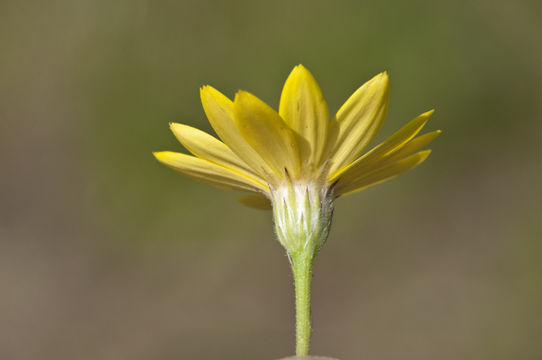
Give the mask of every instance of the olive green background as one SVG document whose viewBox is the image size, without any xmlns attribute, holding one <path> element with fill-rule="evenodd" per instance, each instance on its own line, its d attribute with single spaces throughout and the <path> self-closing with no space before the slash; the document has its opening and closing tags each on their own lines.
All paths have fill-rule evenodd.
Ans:
<svg viewBox="0 0 542 360">
<path fill-rule="evenodd" d="M 443 129 L 428 160 L 418 168 L 391 181 L 337 201 L 332 233 L 315 264 L 313 300 L 314 330 L 312 353 L 343 359 L 536 360 L 542 358 L 542 254 L 540 133 L 542 109 L 542 9 L 539 0 L 421 1 L 271 1 L 75 0 L 28 1 L 2 0 L 0 10 L 0 358 L 13 360 L 236 359 L 272 360 L 294 353 L 292 280 L 284 252 L 274 238 L 270 213 L 246 208 L 236 202 L 237 195 L 182 177 L 153 160 L 152 150 L 183 151 L 167 127 L 171 120 L 211 131 L 199 102 L 199 86 L 209 83 L 232 97 L 237 89 L 249 90 L 276 108 L 283 83 L 292 67 L 301 62 L 315 74 L 333 114 L 355 89 L 378 72 L 388 70 L 391 80 L 391 102 L 388 117 L 378 139 L 382 140 L 420 112 L 437 109 L 426 130 Z"/>
</svg>

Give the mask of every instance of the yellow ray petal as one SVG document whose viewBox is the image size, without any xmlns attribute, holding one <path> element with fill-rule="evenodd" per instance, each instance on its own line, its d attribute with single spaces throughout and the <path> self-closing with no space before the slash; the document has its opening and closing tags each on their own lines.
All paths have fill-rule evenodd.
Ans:
<svg viewBox="0 0 542 360">
<path fill-rule="evenodd" d="M 338 111 L 335 118 L 331 123 L 327 156 L 331 161 L 330 174 L 341 168 L 356 159 L 374 138 L 379 130 L 386 115 L 389 101 L 389 81 L 387 73 L 381 73 L 370 80 L 358 89 L 345 103 Z"/>
<path fill-rule="evenodd" d="M 258 194 L 254 194 L 256 195 L 248 195 L 239 197 L 238 200 L 240 202 L 246 206 L 256 209 L 261 210 L 271 210 L 272 206 L 270 201 L 266 196 Z"/>
<path fill-rule="evenodd" d="M 403 146 L 396 151 L 386 156 L 385 161 L 388 162 L 395 161 L 408 156 L 418 151 L 427 146 L 438 136 L 443 132 L 441 130 L 437 130 L 419 136 L 411 140 Z"/>
<path fill-rule="evenodd" d="M 299 136 L 305 140 L 299 144 L 300 156 L 303 161 L 313 169 L 319 166 L 327 137 L 329 118 L 328 106 L 323 98 L 322 93 L 316 81 L 310 72 L 303 65 L 298 65 L 293 69 L 285 83 L 281 95 L 279 109 L 279 115 Z"/>
<path fill-rule="evenodd" d="M 392 178 L 404 172 L 413 168 L 423 162 L 430 154 L 431 150 L 424 150 L 400 160 L 390 163 L 365 174 L 360 174 L 356 177 L 353 176 L 341 177 L 338 182 L 335 188 L 335 192 L 337 196 L 348 195 L 362 190 L 368 187 Z"/>
<path fill-rule="evenodd" d="M 273 173 L 272 169 L 264 162 L 258 154 L 246 141 L 240 133 L 234 120 L 233 109 L 233 102 L 228 98 L 218 91 L 210 86 L 205 86 L 200 89 L 200 94 L 203 107 L 207 117 L 211 125 L 220 138 L 230 149 L 261 177 L 264 178 Z"/>
<path fill-rule="evenodd" d="M 370 172 L 374 169 L 381 168 L 390 164 L 398 161 L 412 155 L 425 147 L 435 139 L 442 131 L 438 130 L 420 136 L 415 138 L 411 140 L 407 143 L 391 152 L 388 153 L 384 156 L 378 158 L 375 162 L 371 162 L 369 166 L 364 167 L 364 169 L 359 169 L 358 173 L 361 174 L 364 172 Z"/>
<path fill-rule="evenodd" d="M 391 136 L 355 161 L 338 170 L 330 175 L 330 181 L 332 181 L 351 171 L 355 172 L 368 171 L 384 157 L 397 150 L 415 136 L 423 128 L 434 111 L 432 110 L 418 116 L 405 125 Z"/>
<path fill-rule="evenodd" d="M 262 191 L 266 191 L 267 187 L 263 184 L 252 178 L 241 174 L 235 171 L 202 159 L 189 155 L 167 151 L 153 153 L 157 160 L 180 173 L 193 178 L 216 186 L 222 188 L 239 190 L 257 192 Z"/>
<path fill-rule="evenodd" d="M 231 151 L 229 147 L 214 137 L 198 129 L 183 124 L 171 123 L 170 127 L 173 133 L 186 149 L 196 156 L 225 167 L 232 169 L 249 176 L 257 180 L 262 183 L 265 183 L 247 164 Z"/>
<path fill-rule="evenodd" d="M 299 173 L 300 162 L 297 141 L 294 133 L 275 111 L 262 101 L 250 93 L 243 91 L 239 91 L 236 95 L 234 102 L 234 108 L 235 120 L 239 131 L 245 139 L 261 157 L 275 172 L 278 176 L 284 176 L 286 168 L 290 175 L 296 177 Z"/>
</svg>

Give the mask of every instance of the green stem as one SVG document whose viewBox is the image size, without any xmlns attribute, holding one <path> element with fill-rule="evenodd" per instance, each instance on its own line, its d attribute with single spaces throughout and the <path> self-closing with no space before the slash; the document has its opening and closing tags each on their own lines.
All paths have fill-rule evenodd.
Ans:
<svg viewBox="0 0 542 360">
<path fill-rule="evenodd" d="M 296 311 L 296 356 L 307 356 L 309 351 L 311 334 L 311 312 L 310 305 L 311 283 L 313 259 L 313 254 L 307 250 L 292 257 L 292 268 L 295 285 Z"/>
</svg>

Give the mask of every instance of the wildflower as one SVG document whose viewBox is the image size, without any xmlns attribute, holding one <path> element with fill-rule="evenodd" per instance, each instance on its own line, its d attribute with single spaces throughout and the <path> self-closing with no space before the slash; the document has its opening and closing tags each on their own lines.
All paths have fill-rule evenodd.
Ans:
<svg viewBox="0 0 542 360">
<path fill-rule="evenodd" d="M 277 112 L 253 95 L 239 90 L 232 101 L 210 86 L 202 87 L 200 93 L 204 110 L 213 128 L 221 140 L 190 126 L 173 123 L 171 129 L 177 138 L 192 155 L 166 151 L 153 153 L 159 161 L 183 174 L 219 187 L 253 193 L 239 199 L 246 205 L 258 208 L 272 208 L 277 237 L 286 250 L 292 266 L 296 288 L 297 340 L 297 355 L 308 354 L 310 335 L 310 281 L 314 257 L 327 238 L 333 211 L 333 202 L 337 197 L 354 193 L 391 178 L 418 165 L 428 157 L 430 150 L 423 150 L 441 131 L 435 131 L 416 137 L 434 111 L 426 112 L 413 119 L 389 138 L 367 152 L 363 153 L 376 136 L 386 116 L 389 100 L 389 82 L 387 73 L 381 73 L 364 84 L 349 98 L 330 121 L 328 107 L 314 78 L 307 69 L 300 65 L 294 68 L 285 83 Z"/>
</svg>

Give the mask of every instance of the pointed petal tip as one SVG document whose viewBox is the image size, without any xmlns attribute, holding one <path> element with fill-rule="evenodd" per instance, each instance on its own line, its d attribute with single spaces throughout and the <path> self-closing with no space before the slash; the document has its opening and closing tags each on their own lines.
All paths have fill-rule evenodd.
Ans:
<svg viewBox="0 0 542 360">
<path fill-rule="evenodd" d="M 194 130 L 194 128 L 185 124 L 184 124 L 172 122 L 170 124 L 170 129 L 178 140 L 182 143 L 183 143 L 183 138 L 189 134 L 188 131 L 193 130 Z"/>
<path fill-rule="evenodd" d="M 312 79 L 312 81 L 315 81 L 314 77 L 310 71 L 303 65 L 302 64 L 298 64 L 293 68 L 288 77 L 287 82 L 292 80 L 295 81 L 304 79 L 305 82 L 308 79 Z"/>
<path fill-rule="evenodd" d="M 213 87 L 209 85 L 202 85 L 200 88 L 200 97 L 204 97 L 204 96 L 208 95 L 212 96 L 220 92 Z"/>
<path fill-rule="evenodd" d="M 169 127 L 173 132 L 174 130 L 174 129 L 178 127 L 184 125 L 182 124 L 173 122 L 169 122 Z"/>
<path fill-rule="evenodd" d="M 430 140 L 429 141 L 427 144 L 428 144 L 438 137 L 442 132 L 441 130 L 436 130 L 434 131 L 433 131 L 426 133 L 415 139 L 417 139 L 421 137 L 424 137 Z"/>
<path fill-rule="evenodd" d="M 200 98 L 203 104 L 205 98 L 208 93 L 209 95 L 209 87 L 208 85 L 205 85 L 201 86 L 199 90 L 200 90 Z"/>
<path fill-rule="evenodd" d="M 431 149 L 426 149 L 428 150 L 425 150 L 418 152 L 419 157 L 420 155 L 421 161 L 423 161 L 430 155 L 432 151 Z"/>
<path fill-rule="evenodd" d="M 389 93 L 390 84 L 389 77 L 387 71 L 385 71 L 376 75 L 367 82 L 367 83 L 372 85 L 370 86 L 376 86 L 381 87 L 382 91 L 386 94 Z"/>
<path fill-rule="evenodd" d="M 382 75 L 382 81 L 385 82 L 385 85 L 389 90 L 389 86 L 390 80 L 387 72 L 383 72 Z"/>
<path fill-rule="evenodd" d="M 165 161 L 165 159 L 170 151 L 154 151 L 156 152 L 152 152 L 152 154 L 158 161 L 163 162 Z"/>
<path fill-rule="evenodd" d="M 254 95 L 247 91 L 239 89 L 235 94 L 234 99 L 234 103 L 244 102 L 256 97 Z"/>
<path fill-rule="evenodd" d="M 369 81 L 369 82 L 373 81 L 374 82 L 383 82 L 387 84 L 389 83 L 389 76 L 387 71 L 383 71 L 372 77 Z"/>
<path fill-rule="evenodd" d="M 292 87 L 298 88 L 300 82 L 303 83 L 312 83 L 311 85 L 317 87 L 316 81 L 314 77 L 310 71 L 303 65 L 299 64 L 294 67 L 288 76 L 285 84 L 285 88 Z"/>
<path fill-rule="evenodd" d="M 433 115 L 435 111 L 435 109 L 431 109 L 431 110 L 425 112 L 420 115 L 423 116 L 429 117 Z"/>
<path fill-rule="evenodd" d="M 188 125 L 179 123 L 171 123 L 170 125 L 170 129 L 177 139 L 183 146 L 191 151 L 189 145 L 187 148 L 187 138 L 196 136 L 196 134 L 202 131 L 198 129 Z"/>
</svg>

